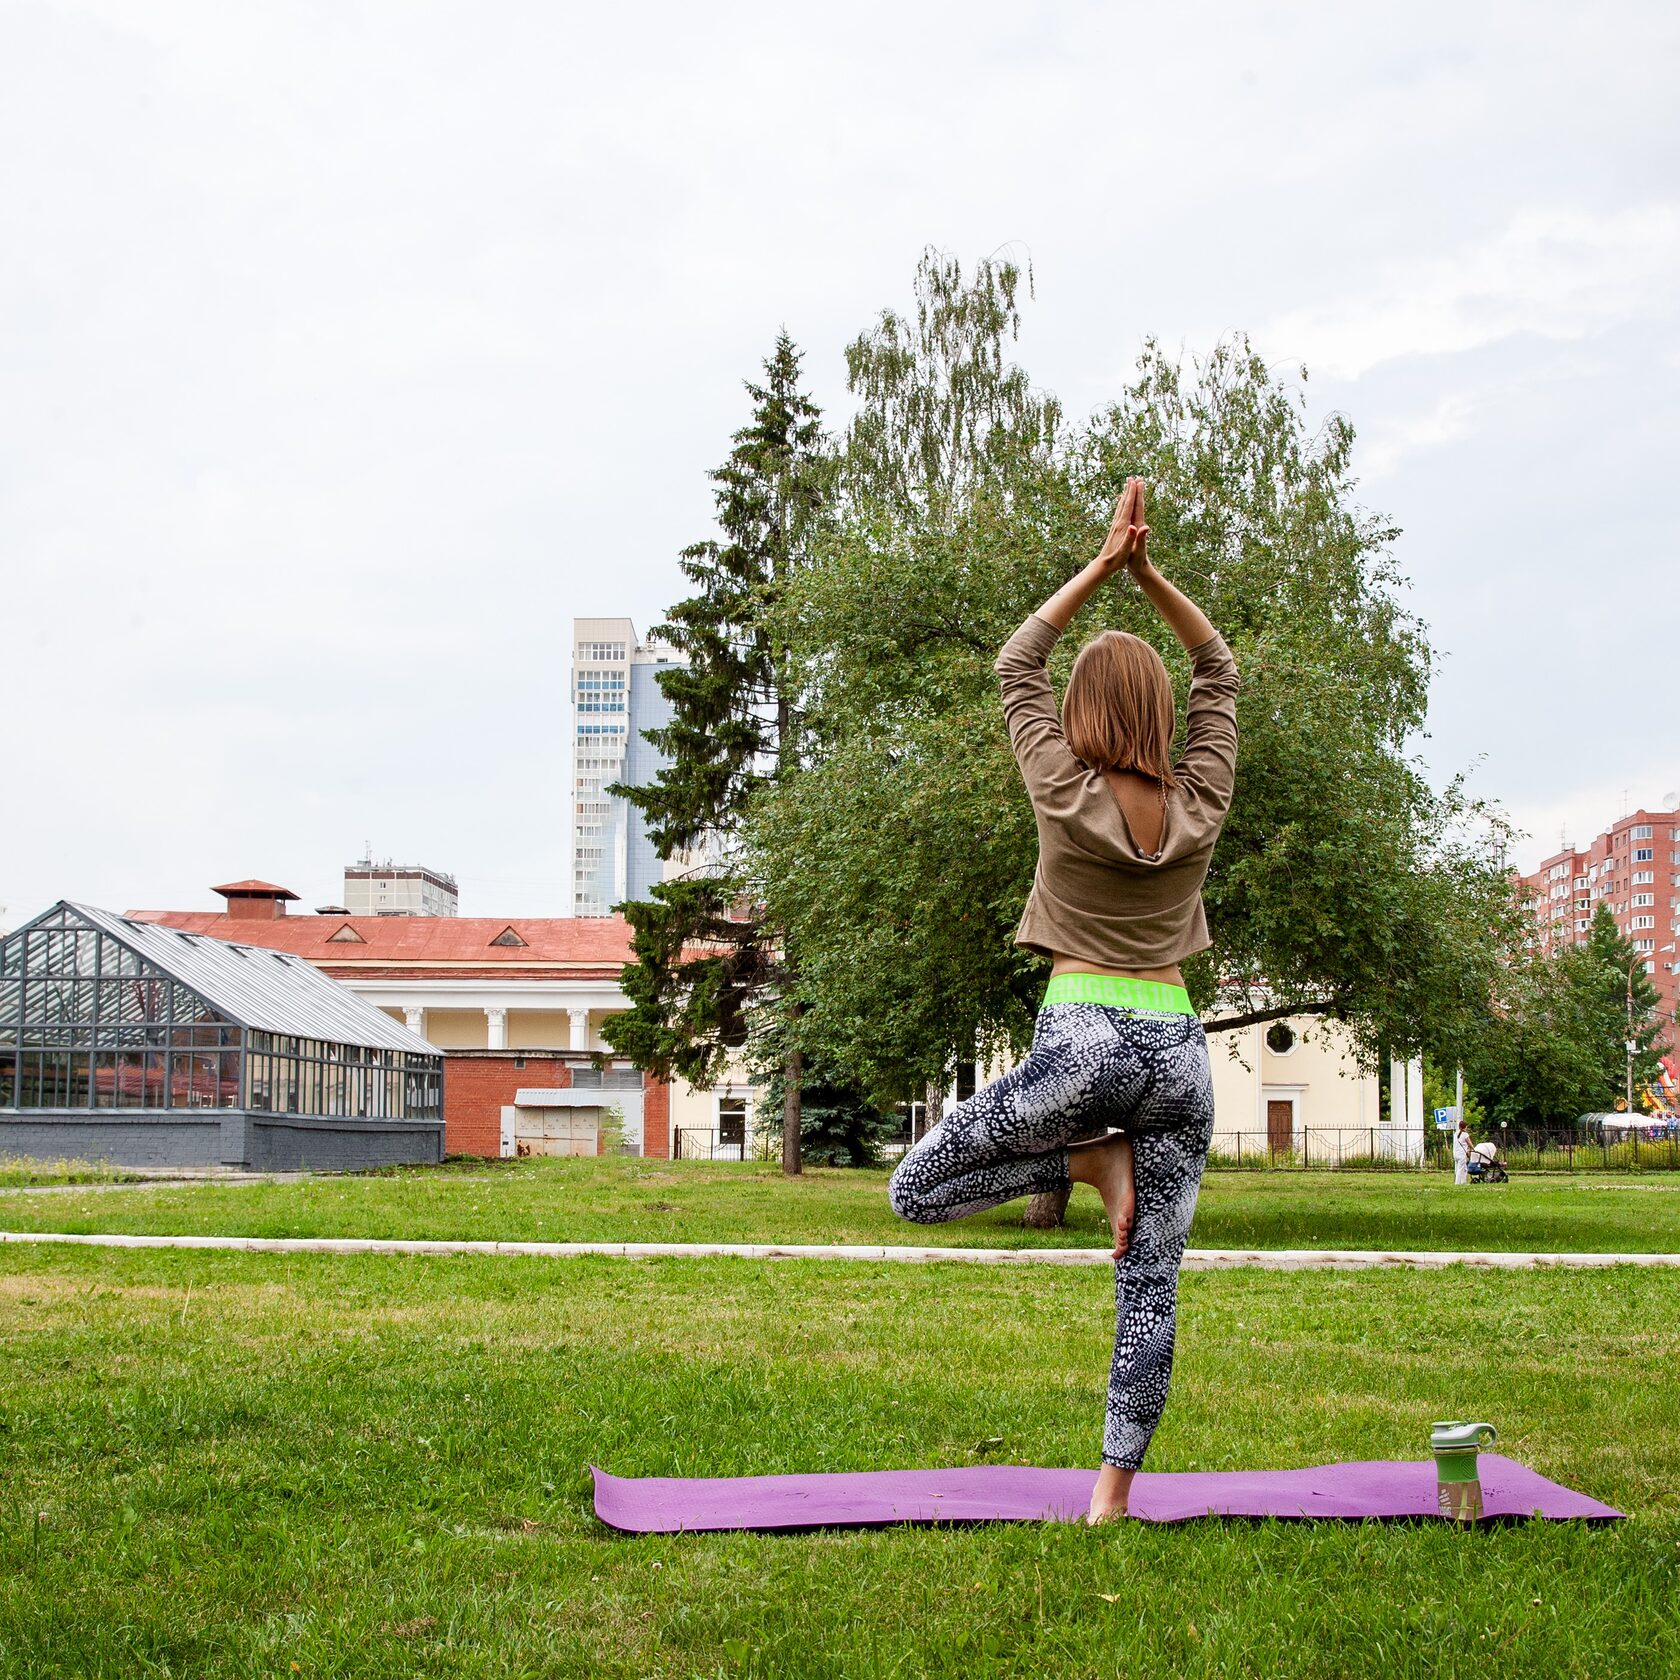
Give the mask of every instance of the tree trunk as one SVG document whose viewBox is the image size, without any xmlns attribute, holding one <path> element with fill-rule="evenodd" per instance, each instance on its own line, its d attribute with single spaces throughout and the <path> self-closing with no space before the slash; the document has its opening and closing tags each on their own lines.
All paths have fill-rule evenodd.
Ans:
<svg viewBox="0 0 1680 1680">
<path fill-rule="evenodd" d="M 796 1176 L 802 1173 L 801 1144 L 801 1110 L 802 1056 L 800 1050 L 794 1049 L 788 1053 L 784 1069 L 784 1098 L 782 1156 L 782 1169 L 785 1176 Z"/>
<path fill-rule="evenodd" d="M 1054 1229 L 1062 1226 L 1070 1192 L 1065 1189 L 1037 1194 L 1029 1198 L 1022 1220 L 1023 1226 L 1033 1229 Z"/>
<path fill-rule="evenodd" d="M 932 1130 L 942 1120 L 943 1098 L 943 1087 L 930 1080 L 924 1088 L 924 1120 L 923 1135 Z"/>
</svg>

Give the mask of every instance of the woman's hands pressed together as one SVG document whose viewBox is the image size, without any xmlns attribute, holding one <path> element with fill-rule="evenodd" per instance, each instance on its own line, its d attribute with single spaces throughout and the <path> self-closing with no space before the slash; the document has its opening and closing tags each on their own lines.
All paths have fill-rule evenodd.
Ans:
<svg viewBox="0 0 1680 1680">
<path fill-rule="evenodd" d="M 1037 609 L 1037 615 L 1059 631 L 1065 630 L 1072 617 L 1109 579 L 1122 570 L 1128 572 L 1185 648 L 1195 648 L 1213 637 L 1213 628 L 1203 613 L 1156 569 L 1147 555 L 1148 526 L 1144 523 L 1145 481 L 1140 477 L 1128 478 L 1100 553 Z"/>
<path fill-rule="evenodd" d="M 1138 578 L 1149 565 L 1147 550 L 1148 526 L 1144 523 L 1145 481 L 1140 477 L 1132 477 L 1127 480 L 1117 504 L 1109 532 L 1095 563 L 1108 575 L 1123 568 Z"/>
</svg>

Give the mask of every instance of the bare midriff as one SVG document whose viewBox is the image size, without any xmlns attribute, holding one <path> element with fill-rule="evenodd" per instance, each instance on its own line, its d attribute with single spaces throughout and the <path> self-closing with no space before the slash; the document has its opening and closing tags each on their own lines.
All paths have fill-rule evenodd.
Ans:
<svg viewBox="0 0 1680 1680">
<path fill-rule="evenodd" d="M 1178 985 L 1184 985 L 1179 965 L 1139 969 L 1120 969 L 1107 967 L 1063 953 L 1052 953 L 1052 977 L 1069 971 L 1116 977 L 1132 978 Z"/>
</svg>

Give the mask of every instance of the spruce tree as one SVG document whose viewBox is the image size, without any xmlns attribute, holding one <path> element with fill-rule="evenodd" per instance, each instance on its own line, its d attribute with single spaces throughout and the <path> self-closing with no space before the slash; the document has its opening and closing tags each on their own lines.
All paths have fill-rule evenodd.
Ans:
<svg viewBox="0 0 1680 1680">
<path fill-rule="evenodd" d="M 754 406 L 750 423 L 735 434 L 729 459 L 711 473 L 722 540 L 702 540 L 683 551 L 680 566 L 696 591 L 671 609 L 654 634 L 686 656 L 686 665 L 661 673 L 658 680 L 673 709 L 672 721 L 645 735 L 671 762 L 644 788 L 615 783 L 607 790 L 639 807 L 660 858 L 695 852 L 699 860 L 690 874 L 652 887 L 650 902 L 617 905 L 631 924 L 633 955 L 621 982 L 632 1006 L 603 1027 L 607 1041 L 646 1070 L 701 1085 L 712 1081 L 729 1050 L 743 1045 L 753 1007 L 785 991 L 792 961 L 782 929 L 768 923 L 737 846 L 742 813 L 762 786 L 795 773 L 799 762 L 797 695 L 785 648 L 771 630 L 769 615 L 796 570 L 805 565 L 825 503 L 830 470 L 817 407 L 799 387 L 800 354 L 784 329 L 764 365 L 764 383 L 745 382 Z M 783 1168 L 790 1174 L 801 1171 L 800 1056 L 794 1047 L 784 1057 Z"/>
<path fill-rule="evenodd" d="M 1603 1024 L 1602 1041 L 1606 1066 L 1615 1076 L 1609 1083 L 1620 1089 L 1624 1102 L 1630 1065 L 1634 1109 L 1641 1107 L 1640 1096 L 1658 1075 L 1660 1058 L 1658 1043 L 1667 1027 L 1658 1014 L 1659 992 L 1643 967 L 1645 959 L 1637 953 L 1631 941 L 1621 935 L 1606 904 L 1596 906 L 1585 949 L 1599 969 L 1593 992 Z M 1630 1063 L 1627 1045 L 1630 1038 L 1633 1046 Z"/>
<path fill-rule="evenodd" d="M 817 1166 L 878 1167 L 884 1164 L 884 1148 L 898 1133 L 902 1122 L 896 1113 L 886 1112 L 863 1096 L 853 1085 L 824 1078 L 819 1070 L 805 1067 L 799 1101 L 802 1161 Z M 767 1104 L 773 1114 L 784 1102 L 786 1077 L 777 1069 L 768 1079 Z"/>
</svg>

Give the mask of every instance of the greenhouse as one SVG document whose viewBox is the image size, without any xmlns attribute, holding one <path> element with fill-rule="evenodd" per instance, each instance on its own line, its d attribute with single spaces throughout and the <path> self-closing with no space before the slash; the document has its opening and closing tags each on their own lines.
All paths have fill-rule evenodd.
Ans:
<svg viewBox="0 0 1680 1680">
<path fill-rule="evenodd" d="M 0 941 L 0 1157 L 102 1160 L 120 1165 L 346 1169 L 442 1159 L 442 1056 L 430 1044 L 296 956 L 129 919 L 83 905 L 63 902 Z"/>
</svg>

